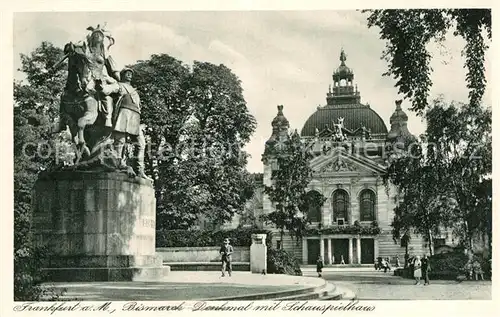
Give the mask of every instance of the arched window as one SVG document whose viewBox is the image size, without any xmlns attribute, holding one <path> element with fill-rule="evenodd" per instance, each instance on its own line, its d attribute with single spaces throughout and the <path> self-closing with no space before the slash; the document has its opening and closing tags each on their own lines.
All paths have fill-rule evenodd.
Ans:
<svg viewBox="0 0 500 317">
<path fill-rule="evenodd" d="M 347 192 L 343 190 L 337 190 L 333 193 L 332 202 L 334 223 L 339 218 L 343 218 L 346 223 L 348 219 L 349 198 Z"/>
<path fill-rule="evenodd" d="M 318 192 L 313 190 L 308 192 L 305 197 L 304 206 L 302 206 L 301 211 L 302 211 L 306 214 L 308 219 L 312 222 L 321 222 L 321 209 L 322 205 L 319 202 L 321 201 L 322 195 Z"/>
<path fill-rule="evenodd" d="M 373 191 L 366 189 L 361 192 L 360 197 L 360 220 L 363 221 L 374 221 L 375 219 L 375 195 Z"/>
</svg>

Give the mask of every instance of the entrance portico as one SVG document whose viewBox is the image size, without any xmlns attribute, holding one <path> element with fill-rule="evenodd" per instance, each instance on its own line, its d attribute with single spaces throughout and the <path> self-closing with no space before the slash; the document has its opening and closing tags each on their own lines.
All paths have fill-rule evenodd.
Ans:
<svg viewBox="0 0 500 317">
<path fill-rule="evenodd" d="M 342 235 L 322 235 L 324 236 L 306 237 L 302 237 L 302 262 L 305 264 L 315 264 L 318 256 L 321 255 L 326 265 L 341 264 L 342 258 L 345 264 L 373 264 L 378 255 L 377 240 L 376 236 Z"/>
</svg>

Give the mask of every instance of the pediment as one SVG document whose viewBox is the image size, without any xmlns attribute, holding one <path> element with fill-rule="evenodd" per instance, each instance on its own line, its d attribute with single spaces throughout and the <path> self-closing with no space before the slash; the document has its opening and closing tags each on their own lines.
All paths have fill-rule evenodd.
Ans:
<svg viewBox="0 0 500 317">
<path fill-rule="evenodd" d="M 322 166 L 317 171 L 321 173 L 328 172 L 340 172 L 355 171 L 357 170 L 357 166 L 353 164 L 352 163 L 351 161 L 343 159 L 339 156 L 338 155 L 337 159 L 333 160 Z"/>
<path fill-rule="evenodd" d="M 346 174 L 350 173 L 361 174 L 366 174 L 373 175 L 373 173 L 380 174 L 385 173 L 385 168 L 375 162 L 365 158 L 351 155 L 342 151 L 336 151 L 331 155 L 315 158 L 311 163 L 311 168 L 313 169 L 313 173 L 318 174 L 328 174 L 337 173 Z"/>
</svg>

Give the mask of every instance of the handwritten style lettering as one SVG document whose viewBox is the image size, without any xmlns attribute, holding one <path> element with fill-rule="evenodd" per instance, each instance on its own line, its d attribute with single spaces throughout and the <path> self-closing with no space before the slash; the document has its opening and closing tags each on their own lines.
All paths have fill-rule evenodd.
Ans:
<svg viewBox="0 0 500 317">
<path fill-rule="evenodd" d="M 66 302 L 58 303 L 57 302 L 52 304 L 30 303 L 24 303 L 20 305 L 14 306 L 13 310 L 16 312 L 36 312 L 34 311 L 43 312 L 50 312 L 51 315 L 57 312 L 89 311 L 96 312 L 106 312 L 113 313 L 115 309 L 111 309 L 111 302 L 107 302 L 103 304 L 95 305 L 86 304 L 81 302 L 73 303 L 64 303 Z"/>
<path fill-rule="evenodd" d="M 308 305 L 308 301 L 302 302 L 290 302 L 285 305 L 282 310 L 285 311 L 321 311 L 323 315 L 327 311 L 372 311 L 376 308 L 373 306 L 364 306 L 358 305 L 359 301 L 354 300 L 346 304 L 341 303 L 336 305 L 332 304 L 318 305 Z"/>
<path fill-rule="evenodd" d="M 133 302 L 129 302 L 125 304 L 124 304 L 122 308 L 122 311 L 182 311 L 184 308 L 184 302 L 181 303 L 177 305 L 164 305 L 160 306 L 152 305 L 146 305 L 141 303 Z"/>
<path fill-rule="evenodd" d="M 193 306 L 192 310 L 193 312 L 198 311 L 247 311 L 251 309 L 253 304 L 253 302 L 250 303 L 244 306 L 231 305 L 230 306 L 228 302 L 223 303 L 222 305 L 212 304 L 205 302 L 196 302 Z"/>
</svg>

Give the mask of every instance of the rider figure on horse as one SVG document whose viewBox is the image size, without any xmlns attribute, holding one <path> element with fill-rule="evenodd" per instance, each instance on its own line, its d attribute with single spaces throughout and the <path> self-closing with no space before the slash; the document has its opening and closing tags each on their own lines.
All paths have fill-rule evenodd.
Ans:
<svg viewBox="0 0 500 317">
<path fill-rule="evenodd" d="M 75 44 L 71 43 L 66 44 L 64 51 L 65 55 L 63 59 L 52 67 L 57 68 L 64 60 L 68 59 L 68 75 L 64 92 L 61 99 L 59 130 L 54 132 L 59 132 L 68 126 L 73 140 L 77 144 L 76 163 L 80 166 L 95 166 L 102 164 L 110 168 L 121 169 L 127 168 L 127 173 L 148 179 L 144 172 L 144 161 L 145 139 L 140 122 L 140 100 L 138 92 L 131 85 L 133 70 L 126 68 L 119 72 L 113 58 L 109 55 L 108 50 L 114 43 L 114 39 L 102 28 L 98 24 L 97 28 L 91 27 L 86 29 L 90 31 L 84 43 Z M 124 154 L 124 149 L 127 139 L 131 140 L 134 146 L 134 166 L 128 166 L 126 162 L 127 158 Z M 107 151 L 107 145 L 113 145 L 113 150 Z M 108 154 L 112 154 L 112 160 L 107 160 Z M 110 45 L 104 45 L 107 39 Z"/>
<path fill-rule="evenodd" d="M 61 108 L 61 112 L 64 113 L 64 109 L 67 105 L 80 102 L 80 98 L 84 98 L 87 105 L 87 109 L 84 115 L 78 120 L 79 134 L 79 143 L 84 143 L 83 136 L 83 130 L 85 126 L 94 123 L 97 114 L 102 113 L 105 120 L 104 126 L 112 128 L 113 104 L 113 100 L 110 95 L 112 90 L 116 90 L 117 82 L 120 80 L 118 67 L 112 57 L 108 54 L 109 49 L 115 42 L 112 36 L 98 25 L 97 28 L 91 27 L 86 29 L 92 32 L 87 36 L 86 41 L 75 44 L 71 43 L 66 44 L 64 50 L 65 56 L 57 65 L 61 64 L 67 57 L 70 60 L 69 73 L 65 91 L 62 97 Z M 54 132 L 61 132 L 65 127 L 66 123 L 63 117 L 61 118 Z M 94 111 L 92 103 L 92 99 L 98 100 L 98 108 Z M 82 69 L 79 60 L 84 60 L 85 67 Z M 109 45 L 105 46 L 105 39 L 109 40 Z M 71 62 L 73 57 L 75 62 Z"/>
<path fill-rule="evenodd" d="M 89 62 L 89 67 L 92 75 L 86 86 L 88 92 L 96 91 L 101 105 L 99 111 L 105 114 L 105 127 L 112 127 L 113 105 L 113 100 L 110 95 L 111 91 L 115 89 L 117 81 L 120 80 L 119 70 L 112 57 L 108 52 L 110 46 L 114 44 L 114 39 L 109 35 L 98 25 L 97 28 L 90 27 L 88 28 L 91 32 L 87 37 L 88 48 L 87 55 Z M 105 47 L 104 42 L 105 38 L 109 39 L 110 43 L 108 47 Z"/>
</svg>

